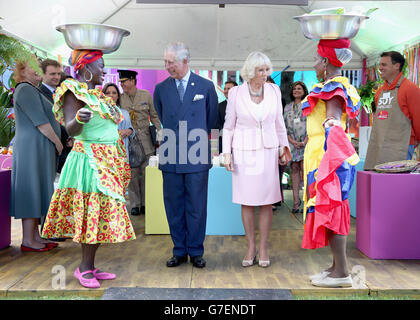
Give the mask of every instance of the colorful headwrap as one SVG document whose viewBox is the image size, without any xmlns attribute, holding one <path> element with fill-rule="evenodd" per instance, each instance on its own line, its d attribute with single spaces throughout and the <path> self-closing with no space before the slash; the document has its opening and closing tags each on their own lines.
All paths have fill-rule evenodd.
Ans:
<svg viewBox="0 0 420 320">
<path fill-rule="evenodd" d="M 340 67 L 344 66 L 342 62 L 338 60 L 334 49 L 349 48 L 351 44 L 350 40 L 348 39 L 342 39 L 328 40 L 322 39 L 319 41 L 317 53 L 322 57 L 328 58 L 330 63 L 335 66 Z"/>
<path fill-rule="evenodd" d="M 103 52 L 98 50 L 97 51 L 89 50 L 74 50 L 71 55 L 71 63 L 74 67 L 75 71 L 77 71 L 82 68 L 86 65 L 91 63 L 103 57 Z"/>
</svg>

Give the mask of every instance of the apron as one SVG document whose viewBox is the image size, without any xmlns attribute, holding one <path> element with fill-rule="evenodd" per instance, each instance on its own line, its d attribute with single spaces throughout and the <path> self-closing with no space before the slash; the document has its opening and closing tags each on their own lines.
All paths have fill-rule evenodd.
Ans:
<svg viewBox="0 0 420 320">
<path fill-rule="evenodd" d="M 373 170 L 376 165 L 388 162 L 406 160 L 411 136 L 412 127 L 411 122 L 401 110 L 398 103 L 398 90 L 404 78 L 402 76 L 394 89 L 387 91 L 383 90 L 379 96 L 377 108 L 373 122 L 372 131 L 370 136 L 364 170 Z"/>
</svg>

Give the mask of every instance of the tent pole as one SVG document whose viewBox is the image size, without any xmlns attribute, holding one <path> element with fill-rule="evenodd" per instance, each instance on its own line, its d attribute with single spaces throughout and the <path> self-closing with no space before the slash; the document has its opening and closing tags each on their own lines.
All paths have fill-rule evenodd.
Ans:
<svg viewBox="0 0 420 320">
<path fill-rule="evenodd" d="M 103 24 L 111 18 L 121 10 L 127 6 L 131 1 L 132 0 L 130 0 L 126 1 L 122 6 L 117 9 L 110 15 L 101 22 L 99 23 Z"/>
</svg>

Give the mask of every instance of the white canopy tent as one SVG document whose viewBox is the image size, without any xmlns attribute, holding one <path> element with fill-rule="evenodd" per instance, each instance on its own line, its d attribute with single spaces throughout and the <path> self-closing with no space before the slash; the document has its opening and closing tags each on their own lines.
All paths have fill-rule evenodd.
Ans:
<svg viewBox="0 0 420 320">
<path fill-rule="evenodd" d="M 381 52 L 392 49 L 401 50 L 406 46 L 420 41 L 420 27 L 417 19 L 413 13 L 420 12 L 420 1 L 309 1 L 308 6 L 245 4 L 228 4 L 222 9 L 218 5 L 178 4 L 137 4 L 135 0 L 44 0 L 40 1 L 26 0 L 0 1 L 0 24 L 5 32 L 18 38 L 32 46 L 39 55 L 55 58 L 61 55 L 65 64 L 71 50 L 66 46 L 63 35 L 55 30 L 55 26 L 67 23 L 102 23 L 116 26 L 129 30 L 132 34 L 124 39 L 119 50 L 111 54 L 103 56 L 107 67 L 126 68 L 163 69 L 163 49 L 167 43 L 177 40 L 188 43 L 191 53 L 191 66 L 196 69 L 233 70 L 239 69 L 248 54 L 256 50 L 266 53 L 272 61 L 275 70 L 311 70 L 317 42 L 304 38 L 298 22 L 291 18 L 317 9 L 332 7 L 344 7 L 348 12 L 360 6 L 366 9 L 379 7 L 363 24 L 358 34 L 352 41 L 353 60 L 345 67 L 351 69 L 361 68 L 363 58 L 368 58 L 368 65 L 374 64 Z"/>
</svg>

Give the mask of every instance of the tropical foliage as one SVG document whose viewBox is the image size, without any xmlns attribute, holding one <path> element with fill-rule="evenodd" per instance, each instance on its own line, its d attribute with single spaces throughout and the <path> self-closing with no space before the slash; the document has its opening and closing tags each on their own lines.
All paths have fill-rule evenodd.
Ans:
<svg viewBox="0 0 420 320">
<path fill-rule="evenodd" d="M 15 87 L 15 83 L 12 77 L 10 77 L 9 82 L 5 85 L 3 77 L 4 73 L 8 70 L 10 71 L 14 69 L 17 61 L 27 61 L 30 67 L 35 70 L 40 74 L 42 74 L 38 61 L 35 55 L 21 43 L 17 40 L 9 36 L 0 33 L 0 146 L 8 146 L 13 138 L 14 136 L 14 126 L 15 128 L 14 118 L 11 111 L 13 106 L 13 88 Z"/>
<path fill-rule="evenodd" d="M 361 98 L 361 103 L 364 109 L 368 114 L 374 112 L 375 110 L 374 100 L 376 91 L 378 87 L 379 82 L 378 81 L 374 81 L 368 80 L 366 84 L 359 87 L 358 89 L 360 98 Z"/>
</svg>

